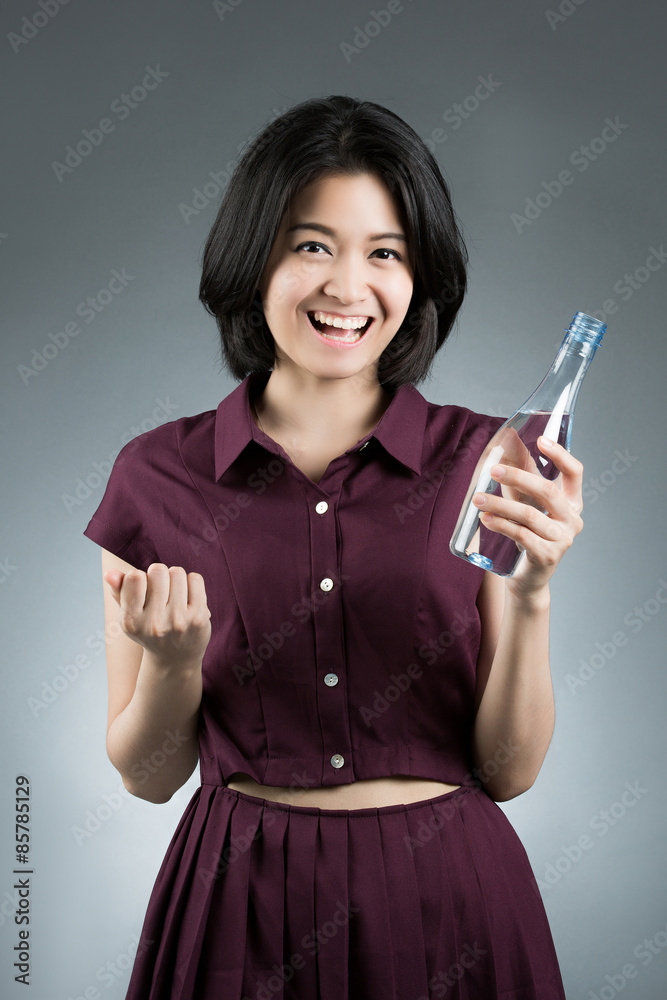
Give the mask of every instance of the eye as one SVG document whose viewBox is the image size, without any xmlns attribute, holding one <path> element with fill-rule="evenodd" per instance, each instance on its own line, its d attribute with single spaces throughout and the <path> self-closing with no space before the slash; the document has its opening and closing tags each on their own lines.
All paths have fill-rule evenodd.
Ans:
<svg viewBox="0 0 667 1000">
<path fill-rule="evenodd" d="M 401 255 L 397 251 L 387 248 L 381 248 L 373 252 L 377 253 L 387 253 L 394 254 L 395 259 L 401 262 L 402 258 Z M 388 258 L 383 258 L 386 259 Z"/>
<path fill-rule="evenodd" d="M 302 249 L 306 247 L 313 247 L 311 246 L 319 247 L 325 249 L 322 244 L 314 241 L 307 241 L 307 242 L 300 244 L 296 249 L 297 252 Z"/>
</svg>

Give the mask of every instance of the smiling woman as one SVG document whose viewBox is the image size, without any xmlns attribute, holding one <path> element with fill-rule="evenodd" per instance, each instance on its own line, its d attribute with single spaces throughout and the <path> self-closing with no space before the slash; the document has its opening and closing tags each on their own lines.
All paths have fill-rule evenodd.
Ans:
<svg viewBox="0 0 667 1000">
<path fill-rule="evenodd" d="M 84 533 L 103 547 L 109 695 L 108 752 L 130 792 L 153 802 L 166 802 L 200 763 L 201 781 L 173 836 L 149 903 L 126 1000 L 231 1000 L 268 995 L 296 1000 L 392 1000 L 433 995 L 460 969 L 467 1000 L 565 1000 L 558 963 L 544 907 L 525 850 L 498 803 L 531 787 L 553 732 L 553 702 L 548 659 L 548 579 L 570 539 L 581 476 L 579 462 L 554 450 L 568 493 L 548 498 L 550 536 L 538 519 L 526 544 L 531 570 L 516 586 L 458 559 L 448 550 L 455 514 L 480 452 L 503 420 L 458 405 L 429 403 L 417 389 L 451 330 L 466 290 L 466 256 L 446 184 L 423 140 L 400 117 L 374 103 L 335 95 L 301 103 L 267 126 L 238 163 L 205 246 L 199 297 L 218 324 L 224 361 L 239 385 L 214 410 L 174 420 L 134 439 L 118 455 L 102 502 Z M 150 772 L 140 766 L 163 744 L 167 732 L 179 733 L 179 746 Z M 510 511 L 496 504 L 493 530 L 511 532 Z M 539 495 L 542 476 L 521 488 Z"/>
</svg>

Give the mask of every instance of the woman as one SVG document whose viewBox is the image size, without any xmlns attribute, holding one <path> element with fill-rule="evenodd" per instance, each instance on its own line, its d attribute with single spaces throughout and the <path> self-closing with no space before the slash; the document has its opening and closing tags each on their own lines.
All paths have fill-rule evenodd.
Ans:
<svg viewBox="0 0 667 1000">
<path fill-rule="evenodd" d="M 441 996 L 512 1000 L 564 1000 L 563 986 L 546 914 L 525 850 L 498 803 L 522 793 L 535 783 L 554 729 L 554 704 L 548 656 L 549 580 L 582 525 L 582 465 L 559 445 L 539 443 L 563 474 L 558 485 L 516 468 L 497 469 L 497 479 L 533 498 L 547 513 L 501 496 L 485 499 L 485 525 L 518 541 L 527 554 L 512 578 L 497 577 L 452 556 L 447 546 L 477 457 L 503 419 L 426 401 L 417 389 L 450 331 L 465 294 L 467 255 L 438 165 L 416 133 L 393 113 L 373 103 L 336 96 L 301 103 L 263 129 L 238 164 L 205 247 L 200 297 L 218 323 L 225 362 L 240 385 L 213 410 L 173 421 L 133 439 L 116 458 L 104 498 L 84 533 L 103 547 L 109 688 L 108 753 L 129 791 L 152 802 L 166 802 L 201 763 L 201 782 L 178 825 L 152 892 L 127 1000 L 274 998 L 392 1000 Z"/>
</svg>

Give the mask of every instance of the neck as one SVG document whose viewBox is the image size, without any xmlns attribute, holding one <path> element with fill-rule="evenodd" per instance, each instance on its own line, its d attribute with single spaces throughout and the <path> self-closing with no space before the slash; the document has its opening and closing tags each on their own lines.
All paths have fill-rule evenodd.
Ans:
<svg viewBox="0 0 667 1000">
<path fill-rule="evenodd" d="M 270 436 L 274 434 L 285 436 L 295 441 L 312 443 L 343 438 L 357 440 L 364 436 L 376 425 L 391 401 L 391 395 L 376 381 L 371 381 L 362 374 L 345 378 L 320 378 L 302 370 L 280 366 L 272 371 L 265 386 L 254 398 L 254 406 L 263 430 Z"/>
</svg>

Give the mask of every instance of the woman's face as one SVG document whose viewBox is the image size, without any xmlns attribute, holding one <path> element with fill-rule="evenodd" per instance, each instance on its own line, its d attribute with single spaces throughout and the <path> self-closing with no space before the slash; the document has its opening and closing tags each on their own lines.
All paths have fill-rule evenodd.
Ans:
<svg viewBox="0 0 667 1000">
<path fill-rule="evenodd" d="M 413 290 L 412 248 L 407 245 L 407 234 L 400 220 L 398 206 L 385 184 L 373 174 L 322 178 L 308 185 L 294 200 L 284 216 L 259 286 L 265 316 L 276 343 L 276 354 L 279 365 L 295 366 L 320 378 L 341 378 L 371 371 L 376 382 L 376 362 L 395 335 L 407 313 Z M 345 321 L 373 319 L 369 326 L 352 345 L 339 335 L 357 336 L 353 331 L 323 324 L 321 312 Z M 312 322 L 318 313 L 317 325 L 334 336 L 319 335 Z"/>
</svg>

